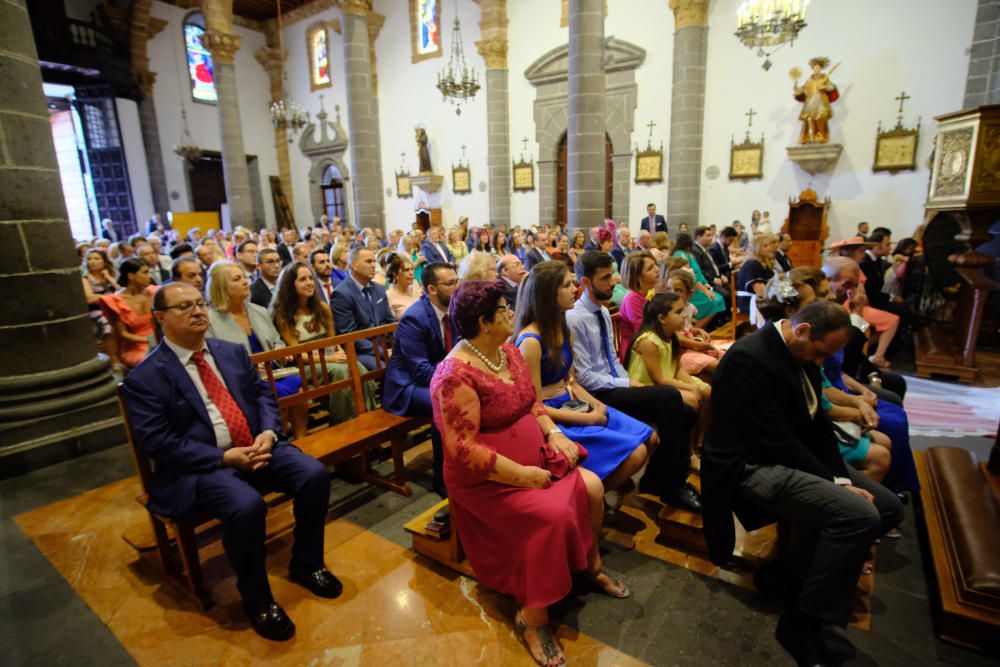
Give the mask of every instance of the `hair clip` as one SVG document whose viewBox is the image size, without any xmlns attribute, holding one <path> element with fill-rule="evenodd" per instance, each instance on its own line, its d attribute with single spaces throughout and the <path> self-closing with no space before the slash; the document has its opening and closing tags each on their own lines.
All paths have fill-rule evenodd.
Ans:
<svg viewBox="0 0 1000 667">
<path fill-rule="evenodd" d="M 792 284 L 790 280 L 784 279 L 774 279 L 768 290 L 768 295 L 784 305 L 790 301 L 799 297 L 798 292 Z"/>
<path fill-rule="evenodd" d="M 649 290 L 648 290 L 645 296 L 645 301 L 649 302 L 653 299 L 656 294 L 656 290 L 655 289 L 651 289 Z"/>
</svg>

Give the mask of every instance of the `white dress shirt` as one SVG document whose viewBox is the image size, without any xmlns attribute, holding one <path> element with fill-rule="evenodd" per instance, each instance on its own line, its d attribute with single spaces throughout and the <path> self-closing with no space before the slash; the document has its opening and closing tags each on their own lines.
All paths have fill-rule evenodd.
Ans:
<svg viewBox="0 0 1000 667">
<path fill-rule="evenodd" d="M 163 340 L 169 349 L 173 351 L 193 382 L 201 399 L 204 403 L 214 431 L 218 447 L 225 450 L 232 446 L 232 438 L 227 425 L 219 409 L 210 398 L 202 381 L 196 364 L 191 358 L 196 351 L 185 348 L 164 337 Z M 220 372 L 208 347 L 203 344 L 202 351 L 206 361 L 225 386 L 225 380 Z"/>
</svg>

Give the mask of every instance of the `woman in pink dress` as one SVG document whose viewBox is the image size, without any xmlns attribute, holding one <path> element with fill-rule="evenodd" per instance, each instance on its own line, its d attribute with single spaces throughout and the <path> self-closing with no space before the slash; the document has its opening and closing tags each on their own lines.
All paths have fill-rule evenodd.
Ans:
<svg viewBox="0 0 1000 667">
<path fill-rule="evenodd" d="M 659 266 L 650 251 L 638 251 L 627 255 L 622 266 L 622 285 L 629 290 L 622 302 L 619 311 L 619 322 L 621 337 L 618 353 L 623 365 L 625 352 L 641 325 L 647 292 L 654 288 L 659 278 Z"/>
<path fill-rule="evenodd" d="M 627 597 L 629 589 L 603 569 L 597 545 L 603 514 L 603 486 L 596 475 L 576 465 L 585 451 L 562 434 L 538 399 L 529 370 L 515 347 L 507 342 L 513 331 L 513 314 L 505 299 L 502 282 L 470 281 L 461 284 L 451 300 L 449 316 L 463 339 L 437 368 L 430 386 L 435 423 L 442 434 L 445 458 L 444 469 L 452 519 L 477 579 L 485 586 L 514 597 L 520 608 L 514 622 L 536 663 L 550 667 L 566 662 L 549 626 L 547 608 L 571 592 L 573 572 L 585 571 L 596 589 L 613 597 Z"/>
<path fill-rule="evenodd" d="M 119 267 L 119 283 L 123 288 L 114 294 L 105 294 L 100 297 L 102 309 L 113 327 L 117 341 L 118 359 L 121 366 L 120 370 L 126 373 L 143 360 L 148 351 L 150 338 L 153 334 L 152 297 L 147 288 L 151 282 L 149 267 L 143 260 L 131 258 L 124 261 Z"/>
</svg>

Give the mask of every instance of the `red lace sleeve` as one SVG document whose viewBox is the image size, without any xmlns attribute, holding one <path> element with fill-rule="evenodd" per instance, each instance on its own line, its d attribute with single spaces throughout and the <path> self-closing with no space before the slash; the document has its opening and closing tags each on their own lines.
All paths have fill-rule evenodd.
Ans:
<svg viewBox="0 0 1000 667">
<path fill-rule="evenodd" d="M 453 372 L 439 378 L 432 386 L 432 399 L 436 419 L 442 434 L 443 445 L 448 454 L 460 462 L 469 469 L 485 476 L 495 471 L 496 451 L 482 443 L 478 438 L 480 426 L 480 401 L 476 390 L 461 378 L 459 373 Z"/>
</svg>

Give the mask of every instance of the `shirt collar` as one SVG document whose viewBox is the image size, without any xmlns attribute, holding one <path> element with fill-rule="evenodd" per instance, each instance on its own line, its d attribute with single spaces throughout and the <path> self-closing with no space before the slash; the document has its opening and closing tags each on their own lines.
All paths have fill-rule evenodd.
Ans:
<svg viewBox="0 0 1000 667">
<path fill-rule="evenodd" d="M 579 307 L 591 313 L 598 312 L 603 309 L 603 306 L 594 303 L 589 293 L 586 290 L 583 295 L 577 301 L 574 308 Z"/>
<path fill-rule="evenodd" d="M 353 275 L 354 274 L 349 274 L 350 279 L 357 285 L 359 290 L 363 291 L 367 286 L 360 283 Z M 370 286 L 371 282 L 369 282 Z"/>
<path fill-rule="evenodd" d="M 434 310 L 437 318 L 440 323 L 448 313 L 440 308 L 432 300 L 428 299 Z"/>
<path fill-rule="evenodd" d="M 198 350 L 191 350 L 171 341 L 168 337 L 164 336 L 163 341 L 174 353 L 182 365 L 185 366 L 189 363 L 191 356 Z M 202 353 L 211 354 L 207 347 L 207 344 L 203 343 L 201 349 Z"/>
</svg>

